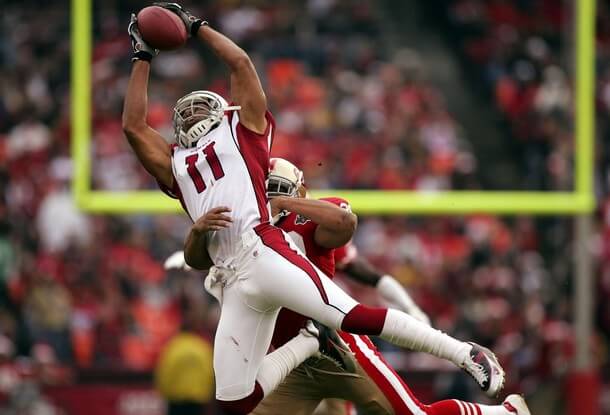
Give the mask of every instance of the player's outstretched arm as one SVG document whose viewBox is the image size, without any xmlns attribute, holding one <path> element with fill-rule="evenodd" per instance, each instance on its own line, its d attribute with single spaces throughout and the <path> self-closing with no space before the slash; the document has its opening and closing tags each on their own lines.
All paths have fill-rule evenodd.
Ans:
<svg viewBox="0 0 610 415">
<path fill-rule="evenodd" d="M 407 291 L 395 278 L 387 274 L 383 275 L 365 259 L 361 257 L 356 257 L 343 266 L 342 271 L 349 277 L 354 280 L 367 285 L 376 287 L 381 297 L 383 298 L 394 307 L 429 325 L 431 324 L 429 317 L 419 308 Z"/>
<path fill-rule="evenodd" d="M 204 270 L 208 269 L 214 265 L 207 250 L 207 239 L 209 232 L 218 231 L 229 227 L 233 221 L 226 213 L 230 212 L 230 209 L 226 207 L 216 207 L 207 212 L 193 224 L 185 242 L 184 253 L 184 258 L 187 264 L 191 267 L 200 270 Z"/>
<path fill-rule="evenodd" d="M 176 3 L 159 2 L 155 4 L 176 13 L 183 21 L 189 34 L 197 37 L 208 45 L 214 52 L 230 69 L 231 81 L 231 98 L 234 103 L 241 106 L 240 117 L 241 123 L 249 129 L 260 134 L 264 133 L 267 125 L 265 114 L 267 110 L 267 101 L 259 78 L 251 59 L 245 51 L 226 36 L 213 29 L 204 21 L 195 17 Z"/>
<path fill-rule="evenodd" d="M 143 41 L 137 28 L 137 22 L 133 14 L 129 29 L 134 53 L 132 69 L 125 97 L 122 119 L 123 130 L 131 146 L 142 164 L 149 173 L 165 186 L 171 188 L 173 184 L 173 177 L 171 167 L 171 158 L 169 146 L 160 134 L 148 125 L 146 120 L 147 114 L 147 104 L 148 100 L 147 93 L 150 65 L 150 61 L 157 52 Z"/>
<path fill-rule="evenodd" d="M 351 212 L 327 201 L 321 200 L 287 197 L 280 196 L 273 198 L 271 203 L 281 210 L 297 213 L 311 220 L 318 225 L 315 232 L 315 242 L 319 245 L 328 249 L 337 248 L 346 244 L 352 237 L 357 226 L 357 216 Z"/>
<path fill-rule="evenodd" d="M 227 37 L 204 24 L 198 31 L 198 37 L 207 43 L 211 48 L 230 68 L 231 84 L 231 98 L 234 103 L 241 106 L 240 117 L 241 123 L 249 129 L 260 134 L 264 133 L 267 126 L 265 114 L 267 110 L 267 101 L 259 78 L 253 63 L 245 51 Z"/>
</svg>

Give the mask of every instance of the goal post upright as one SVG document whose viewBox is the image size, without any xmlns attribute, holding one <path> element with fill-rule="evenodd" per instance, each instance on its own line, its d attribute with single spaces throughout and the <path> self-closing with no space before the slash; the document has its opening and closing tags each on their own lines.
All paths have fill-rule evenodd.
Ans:
<svg viewBox="0 0 610 415">
<path fill-rule="evenodd" d="M 70 26 L 72 55 L 71 62 L 70 108 L 71 120 L 71 153 L 73 165 L 72 192 L 77 204 L 81 209 L 86 210 L 91 193 L 91 64 L 92 30 L 91 26 L 92 14 L 91 0 L 71 0 L 71 28 Z"/>
<path fill-rule="evenodd" d="M 574 219 L 573 282 L 574 288 L 573 301 L 576 350 L 574 364 L 576 371 L 589 375 L 590 379 L 595 379 L 593 357 L 590 352 L 593 332 L 594 283 L 591 238 L 593 223 L 591 210 L 594 206 L 594 145 L 595 141 L 594 110 L 595 52 L 594 48 L 595 30 L 595 0 L 577 0 L 573 8 L 576 18 L 575 32 L 576 40 L 575 63 L 576 80 L 575 131 L 576 142 L 575 155 L 575 192 L 592 204 L 589 212 L 580 212 Z M 594 400 L 594 396 L 576 398 Z M 594 385 L 588 393 L 593 394 Z"/>
<path fill-rule="evenodd" d="M 574 284 L 576 292 L 574 297 L 575 327 L 577 333 L 576 368 L 583 370 L 591 369 L 591 356 L 589 352 L 589 340 L 592 330 L 592 281 L 591 252 L 587 249 L 593 208 L 595 204 L 593 182 L 594 156 L 594 72 L 595 0 L 573 0 L 576 22 L 574 33 L 576 49 L 574 54 L 575 70 L 574 155 L 574 190 L 567 192 L 477 191 L 453 191 L 431 192 L 358 190 L 312 190 L 314 196 L 334 195 L 348 199 L 355 212 L 362 215 L 464 215 L 476 213 L 503 215 L 542 215 L 575 216 L 576 226 Z M 72 121 L 71 150 L 73 162 L 72 192 L 78 207 L 84 211 L 97 214 L 175 214 L 181 211 L 180 204 L 157 191 L 143 190 L 119 192 L 93 190 L 91 180 L 92 157 L 91 96 L 92 0 L 71 0 L 71 113 Z"/>
<path fill-rule="evenodd" d="M 395 215 L 450 215 L 474 213 L 482 213 L 504 215 L 572 215 L 590 212 L 594 205 L 591 173 L 593 161 L 593 74 L 593 42 L 592 29 L 582 29 L 582 23 L 594 21 L 594 0 L 580 0 L 575 2 L 577 10 L 577 23 L 576 40 L 577 50 L 576 69 L 576 96 L 578 104 L 575 113 L 575 147 L 574 190 L 570 192 L 487 191 L 446 191 L 436 192 L 353 190 L 313 190 L 312 195 L 317 196 L 332 194 L 349 200 L 355 212 L 364 215 L 372 214 Z M 71 29 L 72 61 L 71 87 L 72 107 L 72 153 L 74 168 L 72 187 L 76 202 L 82 210 L 100 214 L 129 214 L 133 213 L 162 214 L 180 213 L 180 204 L 169 199 L 160 192 L 138 190 L 115 192 L 91 190 L 91 82 L 92 0 L 72 0 L 72 25 Z"/>
</svg>

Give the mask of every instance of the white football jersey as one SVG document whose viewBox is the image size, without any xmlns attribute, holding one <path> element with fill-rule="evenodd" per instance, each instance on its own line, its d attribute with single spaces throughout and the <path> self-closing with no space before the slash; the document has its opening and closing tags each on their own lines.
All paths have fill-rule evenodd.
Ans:
<svg viewBox="0 0 610 415">
<path fill-rule="evenodd" d="M 225 206 L 232 210 L 228 214 L 234 220 L 229 228 L 211 233 L 208 244 L 208 251 L 213 262 L 219 264 L 234 256 L 241 236 L 244 232 L 270 220 L 270 208 L 266 194 L 266 181 L 269 168 L 269 153 L 275 128 L 273 117 L 268 111 L 266 115 L 268 125 L 264 134 L 257 134 L 239 123 L 239 111 L 228 111 L 223 118 L 220 125 L 199 140 L 196 146 L 188 149 L 172 146 L 172 165 L 174 180 L 173 190 L 161 186 L 162 190 L 170 196 L 179 199 L 191 219 L 195 221 L 213 208 Z"/>
</svg>

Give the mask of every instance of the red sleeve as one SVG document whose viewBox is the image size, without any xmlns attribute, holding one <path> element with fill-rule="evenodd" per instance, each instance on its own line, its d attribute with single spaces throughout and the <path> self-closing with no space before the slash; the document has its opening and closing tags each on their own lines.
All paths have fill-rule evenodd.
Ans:
<svg viewBox="0 0 610 415">
<path fill-rule="evenodd" d="M 357 251 L 355 246 L 351 241 L 344 245 L 344 246 L 334 249 L 334 257 L 337 270 L 342 268 L 357 256 Z M 351 212 L 351 207 L 348 201 L 342 198 L 336 197 L 329 197 L 320 199 L 334 204 L 338 206 Z"/>
<path fill-rule="evenodd" d="M 268 110 L 265 115 L 267 120 L 267 125 L 264 132 L 260 134 L 249 129 L 239 121 L 239 116 L 235 110 L 229 114 L 232 129 L 234 129 L 235 138 L 241 154 L 248 170 L 254 189 L 261 219 L 262 222 L 270 220 L 267 206 L 266 181 L 269 170 L 269 150 L 275 129 L 275 125 L 271 114 Z M 238 123 L 234 122 L 234 116 L 237 116 Z"/>
<path fill-rule="evenodd" d="M 171 198 L 176 199 L 180 199 L 180 191 L 177 185 L 177 183 L 175 179 L 173 179 L 172 186 L 171 188 L 165 185 L 157 180 L 157 184 L 161 191 Z"/>
<path fill-rule="evenodd" d="M 357 249 L 354 244 L 350 241 L 345 245 L 341 247 L 334 250 L 335 265 L 337 269 L 342 269 L 357 256 Z"/>
<path fill-rule="evenodd" d="M 329 197 L 327 198 L 322 198 L 319 200 L 323 200 L 334 204 L 338 206 L 351 212 L 351 207 L 348 201 L 344 199 L 336 197 Z"/>
<path fill-rule="evenodd" d="M 268 132 L 268 149 L 270 153 L 273 144 L 276 127 L 275 121 L 270 111 L 266 111 L 265 117 L 266 117 L 268 124 L 267 128 Z"/>
<path fill-rule="evenodd" d="M 239 121 L 240 128 L 248 132 L 248 135 L 256 138 L 265 139 L 267 142 L 267 149 L 270 153 L 273 142 L 276 128 L 275 120 L 271 112 L 268 109 L 265 113 L 265 117 L 267 121 L 267 125 L 265 131 L 261 134 L 258 133 L 248 128 L 241 122 L 241 117 Z M 236 105 L 234 102 L 229 105 Z"/>
</svg>

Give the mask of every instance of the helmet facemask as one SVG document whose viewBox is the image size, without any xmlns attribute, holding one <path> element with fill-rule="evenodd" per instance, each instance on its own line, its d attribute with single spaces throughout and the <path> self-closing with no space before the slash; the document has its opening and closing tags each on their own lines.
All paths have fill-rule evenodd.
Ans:
<svg viewBox="0 0 610 415">
<path fill-rule="evenodd" d="M 270 174 L 268 179 L 267 192 L 268 197 L 271 198 L 281 196 L 295 197 L 298 191 L 298 187 L 296 183 L 289 180 L 283 177 Z"/>
<path fill-rule="evenodd" d="M 268 176 L 267 185 L 267 196 L 270 198 L 281 196 L 296 197 L 301 197 L 301 189 L 303 189 L 304 183 L 303 173 L 295 166 L 286 160 L 278 158 L 272 158 L 270 161 L 271 169 Z"/>
<path fill-rule="evenodd" d="M 242 107 L 236 106 L 229 106 L 225 99 L 221 96 L 211 91 L 194 91 L 178 100 L 174 108 L 173 120 L 174 130 L 174 137 L 177 144 L 184 148 L 189 148 L 195 145 L 199 139 L 217 127 L 221 122 L 226 110 L 238 110 Z"/>
</svg>

